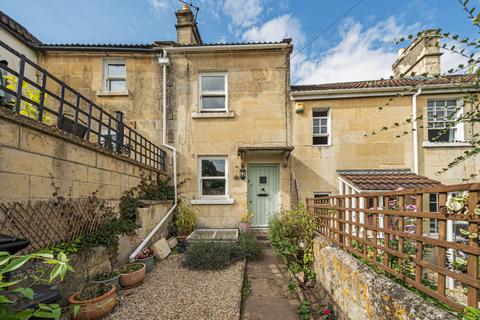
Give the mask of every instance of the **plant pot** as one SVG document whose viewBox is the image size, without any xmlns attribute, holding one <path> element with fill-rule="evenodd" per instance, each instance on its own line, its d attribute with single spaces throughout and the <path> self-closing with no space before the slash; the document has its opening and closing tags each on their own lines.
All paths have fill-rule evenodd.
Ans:
<svg viewBox="0 0 480 320">
<path fill-rule="evenodd" d="M 112 286 L 111 290 L 101 296 L 88 300 L 77 300 L 78 292 L 70 296 L 68 300 L 70 304 L 75 305 L 81 306 L 76 315 L 73 319 L 78 320 L 94 320 L 103 318 L 107 315 L 112 311 L 116 304 L 116 286 Z"/>
<path fill-rule="evenodd" d="M 239 225 L 239 231 L 242 233 L 246 233 L 250 231 L 251 229 L 251 224 L 248 222 L 240 222 Z"/>
<path fill-rule="evenodd" d="M 120 274 L 120 284 L 122 288 L 127 289 L 135 287 L 141 284 L 144 280 L 146 272 L 146 267 L 145 263 L 136 262 L 134 263 L 129 264 L 126 266 L 133 265 L 142 265 L 142 268 L 136 271 L 135 271 L 128 273 Z"/>
<path fill-rule="evenodd" d="M 104 285 L 113 284 L 117 289 L 117 291 L 121 289 L 119 278 L 120 278 L 120 275 L 117 275 L 117 276 L 111 279 L 103 280 L 96 280 L 90 279 L 90 281 L 89 282 L 93 284 L 106 284 Z"/>
<path fill-rule="evenodd" d="M 146 272 L 148 273 L 152 271 L 153 269 L 154 256 L 149 257 L 144 259 L 135 259 L 134 262 L 143 263 L 146 265 Z"/>
</svg>

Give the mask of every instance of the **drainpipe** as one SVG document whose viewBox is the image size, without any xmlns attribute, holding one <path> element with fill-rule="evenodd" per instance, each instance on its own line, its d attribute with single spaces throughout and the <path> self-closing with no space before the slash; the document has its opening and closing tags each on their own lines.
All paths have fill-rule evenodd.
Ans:
<svg viewBox="0 0 480 320">
<path fill-rule="evenodd" d="M 169 63 L 166 50 L 163 50 L 163 54 L 162 57 L 158 58 L 158 63 L 162 66 L 163 80 L 162 96 L 163 104 L 163 117 L 162 138 L 163 146 L 164 146 L 172 151 L 173 165 L 173 174 L 174 196 L 174 203 L 167 213 L 134 251 L 128 259 L 133 260 L 138 253 L 143 249 L 164 223 L 170 216 L 174 211 L 177 206 L 178 201 L 177 178 L 177 169 L 176 152 L 176 148 L 172 146 L 167 143 L 167 76 L 167 72 L 166 68 Z"/>
<path fill-rule="evenodd" d="M 414 172 L 415 174 L 419 174 L 419 170 L 418 149 L 418 136 L 417 115 L 417 97 L 421 94 L 422 90 L 421 86 L 417 91 L 412 97 L 412 127 L 413 135 L 412 133 L 413 139 L 413 152 Z"/>
</svg>

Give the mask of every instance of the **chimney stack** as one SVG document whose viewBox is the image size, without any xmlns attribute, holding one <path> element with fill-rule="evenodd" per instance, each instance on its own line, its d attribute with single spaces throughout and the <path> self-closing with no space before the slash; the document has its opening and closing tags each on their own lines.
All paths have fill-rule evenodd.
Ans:
<svg viewBox="0 0 480 320">
<path fill-rule="evenodd" d="M 411 76 L 413 72 L 417 76 L 421 76 L 425 75 L 431 77 L 440 75 L 441 71 L 440 58 L 442 54 L 440 50 L 438 30 L 425 30 L 407 47 L 399 50 L 399 54 L 397 60 L 392 66 L 393 76 L 396 79 Z"/>
<path fill-rule="evenodd" d="M 177 22 L 176 26 L 177 32 L 177 43 L 183 45 L 198 45 L 202 44 L 202 40 L 196 23 L 195 18 L 189 6 L 185 4 L 182 9 L 176 12 Z"/>
</svg>

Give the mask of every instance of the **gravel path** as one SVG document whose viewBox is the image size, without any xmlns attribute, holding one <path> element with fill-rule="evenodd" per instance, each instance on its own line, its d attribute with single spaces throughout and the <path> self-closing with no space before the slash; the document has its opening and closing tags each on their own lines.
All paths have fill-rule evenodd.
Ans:
<svg viewBox="0 0 480 320">
<path fill-rule="evenodd" d="M 130 290 L 121 291 L 118 298 L 119 302 L 113 313 L 105 319 L 112 320 L 153 319 L 184 319 L 188 320 L 199 319 L 239 319 L 240 314 L 241 290 L 243 280 L 244 262 L 239 262 L 224 270 L 218 271 L 194 271 L 183 267 L 181 263 L 183 259 L 182 255 L 172 255 L 165 260 L 155 265 L 154 270 L 148 274 L 143 284 Z"/>
</svg>

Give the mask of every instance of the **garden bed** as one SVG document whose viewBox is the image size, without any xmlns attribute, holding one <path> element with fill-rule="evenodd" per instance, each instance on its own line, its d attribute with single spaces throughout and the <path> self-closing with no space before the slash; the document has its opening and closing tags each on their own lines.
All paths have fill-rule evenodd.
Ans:
<svg viewBox="0 0 480 320">
<path fill-rule="evenodd" d="M 215 271 L 200 271 L 188 269 L 182 266 L 183 255 L 173 255 L 154 267 L 153 271 L 147 275 L 144 283 L 138 287 L 127 291 L 119 292 L 119 304 L 115 310 L 107 319 L 111 320 L 144 319 L 184 319 L 188 320 L 195 319 L 239 319 L 241 299 L 240 291 L 242 287 L 245 262 L 238 262 L 223 270 Z"/>
</svg>

